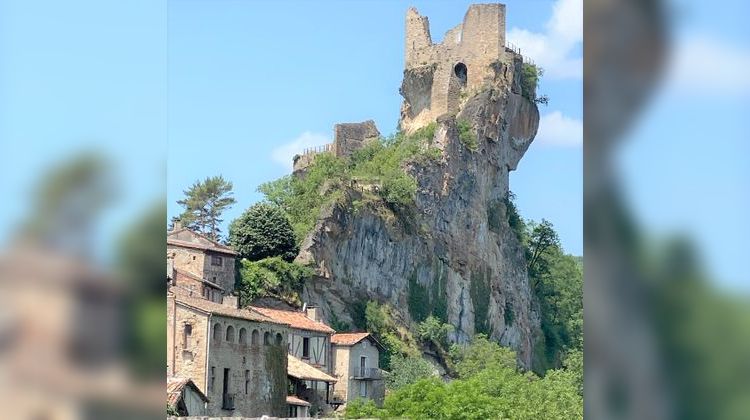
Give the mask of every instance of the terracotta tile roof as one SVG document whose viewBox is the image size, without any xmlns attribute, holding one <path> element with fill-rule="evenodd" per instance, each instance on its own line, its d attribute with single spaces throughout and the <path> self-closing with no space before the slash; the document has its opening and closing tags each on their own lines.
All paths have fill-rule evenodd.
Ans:
<svg viewBox="0 0 750 420">
<path fill-rule="evenodd" d="M 309 406 L 311 405 L 308 401 L 303 400 L 296 396 L 287 396 L 286 400 L 287 404 L 291 405 L 302 406 Z"/>
<path fill-rule="evenodd" d="M 207 250 L 233 255 L 237 255 L 237 253 L 230 247 L 213 240 L 199 233 L 193 231 L 187 228 L 181 228 L 181 229 L 170 231 L 167 236 L 167 244 L 192 248 L 196 249 Z M 179 234 L 183 232 L 188 232 L 205 241 L 205 243 L 194 242 L 178 239 Z"/>
<path fill-rule="evenodd" d="M 194 383 L 191 379 L 187 378 L 169 377 L 167 380 L 167 404 L 170 406 L 175 406 L 182 395 L 183 389 L 188 386 L 194 389 L 201 399 L 207 402 L 209 401 L 208 399 Z"/>
<path fill-rule="evenodd" d="M 329 326 L 321 322 L 315 321 L 307 317 L 305 313 L 298 311 L 290 311 L 251 306 L 252 309 L 268 317 L 283 323 L 289 324 L 292 328 L 333 334 L 335 331 Z"/>
<path fill-rule="evenodd" d="M 369 336 L 370 334 L 366 332 L 361 332 L 359 333 L 337 333 L 332 335 L 331 339 L 331 343 L 337 345 L 350 346 L 355 344 Z"/>
<path fill-rule="evenodd" d="M 288 366 L 287 368 L 288 376 L 302 380 L 308 380 L 328 382 L 330 383 L 337 382 L 337 379 L 318 369 L 289 354 L 288 355 Z"/>
<path fill-rule="evenodd" d="M 235 308 L 207 300 L 201 297 L 190 296 L 178 289 L 171 288 L 175 293 L 176 302 L 210 313 L 240 319 L 261 322 L 279 324 L 288 326 L 288 323 L 268 317 L 249 308 Z"/>
</svg>

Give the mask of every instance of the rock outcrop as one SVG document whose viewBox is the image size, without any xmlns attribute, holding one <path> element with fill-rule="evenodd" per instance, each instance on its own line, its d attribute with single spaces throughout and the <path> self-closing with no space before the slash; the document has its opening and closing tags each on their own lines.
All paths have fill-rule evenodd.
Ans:
<svg viewBox="0 0 750 420">
<path fill-rule="evenodd" d="M 388 303 L 398 311 L 399 318 L 411 325 L 427 314 L 434 314 L 454 326 L 453 341 L 465 342 L 477 333 L 484 333 L 517 351 L 522 364 L 530 367 L 539 330 L 539 317 L 535 310 L 521 244 L 508 222 L 505 200 L 508 192 L 509 171 L 514 170 L 536 134 L 539 118 L 537 106 L 520 93 L 521 57 L 507 49 L 502 57 L 491 65 L 480 88 L 462 94 L 457 113 L 438 116 L 433 143 L 440 151 L 440 159 L 427 163 L 409 162 L 404 169 L 417 180 L 418 188 L 413 209 L 392 211 L 385 203 L 373 203 L 353 209 L 362 192 L 354 188 L 346 192 L 347 198 L 324 210 L 315 228 L 303 243 L 297 261 L 316 267 L 317 277 L 305 285 L 303 299 L 320 307 L 323 317 L 351 322 L 353 303 L 370 299 Z M 401 93 L 407 100 L 424 106 L 427 78 L 424 72 L 407 71 Z M 459 134 L 458 121 L 469 122 L 474 142 Z"/>
</svg>

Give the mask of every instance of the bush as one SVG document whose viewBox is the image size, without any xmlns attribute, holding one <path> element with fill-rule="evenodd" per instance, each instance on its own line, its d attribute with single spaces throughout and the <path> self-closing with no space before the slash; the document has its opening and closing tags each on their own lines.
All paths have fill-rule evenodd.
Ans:
<svg viewBox="0 0 750 420">
<path fill-rule="evenodd" d="M 315 273 L 311 268 L 288 262 L 279 257 L 273 257 L 254 262 L 244 259 L 240 262 L 240 277 L 238 290 L 242 306 L 249 305 L 255 298 L 268 296 L 279 298 L 290 304 L 295 305 L 301 304 L 299 295 L 306 279 L 311 277 Z"/>
<path fill-rule="evenodd" d="M 436 376 L 436 369 L 429 362 L 418 355 L 411 355 L 407 356 L 399 355 L 394 355 L 390 361 L 390 372 L 386 373 L 385 378 L 386 388 L 391 391 L 396 390 L 416 382 L 422 379 L 428 378 Z"/>
<path fill-rule="evenodd" d="M 459 140 L 466 148 L 472 152 L 476 152 L 478 149 L 478 144 L 476 135 L 473 132 L 471 125 L 468 121 L 464 120 L 457 120 L 457 128 L 459 135 Z"/>
<path fill-rule="evenodd" d="M 229 242 L 242 258 L 246 258 L 253 262 L 266 258 L 279 256 L 287 261 L 293 261 L 297 254 L 298 250 L 293 229 L 282 209 L 275 205 L 268 203 L 256 203 L 249 208 L 238 218 L 231 223 L 229 229 Z"/>
<path fill-rule="evenodd" d="M 521 80 L 522 96 L 532 101 L 536 101 L 536 94 L 538 83 L 544 72 L 542 68 L 530 63 L 523 63 L 522 68 Z"/>
<path fill-rule="evenodd" d="M 513 351 L 494 342 L 489 340 L 486 336 L 479 334 L 474 337 L 470 345 L 464 348 L 453 346 L 451 353 L 456 371 L 460 378 L 467 378 L 475 375 L 482 371 L 494 366 L 515 370 L 517 366 L 516 355 Z"/>
<path fill-rule="evenodd" d="M 448 344 L 448 335 L 456 329 L 451 325 L 442 323 L 439 319 L 433 316 L 429 316 L 424 321 L 419 324 L 417 329 L 419 338 L 425 342 L 432 343 L 436 346 L 443 348 L 447 348 Z"/>
</svg>

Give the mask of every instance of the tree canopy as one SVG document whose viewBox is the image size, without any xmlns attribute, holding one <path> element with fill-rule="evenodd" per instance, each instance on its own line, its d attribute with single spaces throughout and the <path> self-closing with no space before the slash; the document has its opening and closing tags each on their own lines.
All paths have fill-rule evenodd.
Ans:
<svg viewBox="0 0 750 420">
<path fill-rule="evenodd" d="M 176 202 L 185 209 L 177 218 L 184 226 L 196 232 L 201 233 L 214 240 L 218 241 L 221 236 L 221 231 L 219 226 L 223 220 L 221 216 L 224 211 L 236 203 L 232 193 L 233 184 L 220 176 L 206 177 L 203 181 L 197 181 L 189 188 L 183 192 L 186 197 Z"/>
<path fill-rule="evenodd" d="M 298 253 L 294 231 L 284 212 L 277 205 L 261 202 L 253 205 L 229 225 L 229 242 L 242 258 L 246 258 L 252 262 L 271 257 L 280 257 L 286 261 L 292 262 Z"/>
</svg>

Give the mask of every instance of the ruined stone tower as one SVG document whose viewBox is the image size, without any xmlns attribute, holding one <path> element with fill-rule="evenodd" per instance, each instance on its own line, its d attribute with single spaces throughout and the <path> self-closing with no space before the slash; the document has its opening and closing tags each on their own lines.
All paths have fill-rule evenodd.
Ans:
<svg viewBox="0 0 750 420">
<path fill-rule="evenodd" d="M 411 132 L 433 121 L 442 114 L 455 114 L 458 110 L 461 99 L 478 90 L 487 79 L 494 76 L 492 64 L 505 59 L 505 4 L 476 4 L 470 6 L 464 17 L 463 22 L 446 33 L 442 43 L 434 44 L 431 39 L 428 18 L 420 15 L 414 7 L 407 11 L 405 29 L 405 66 L 403 83 L 400 91 L 404 99 L 401 112 L 401 130 Z"/>
</svg>

